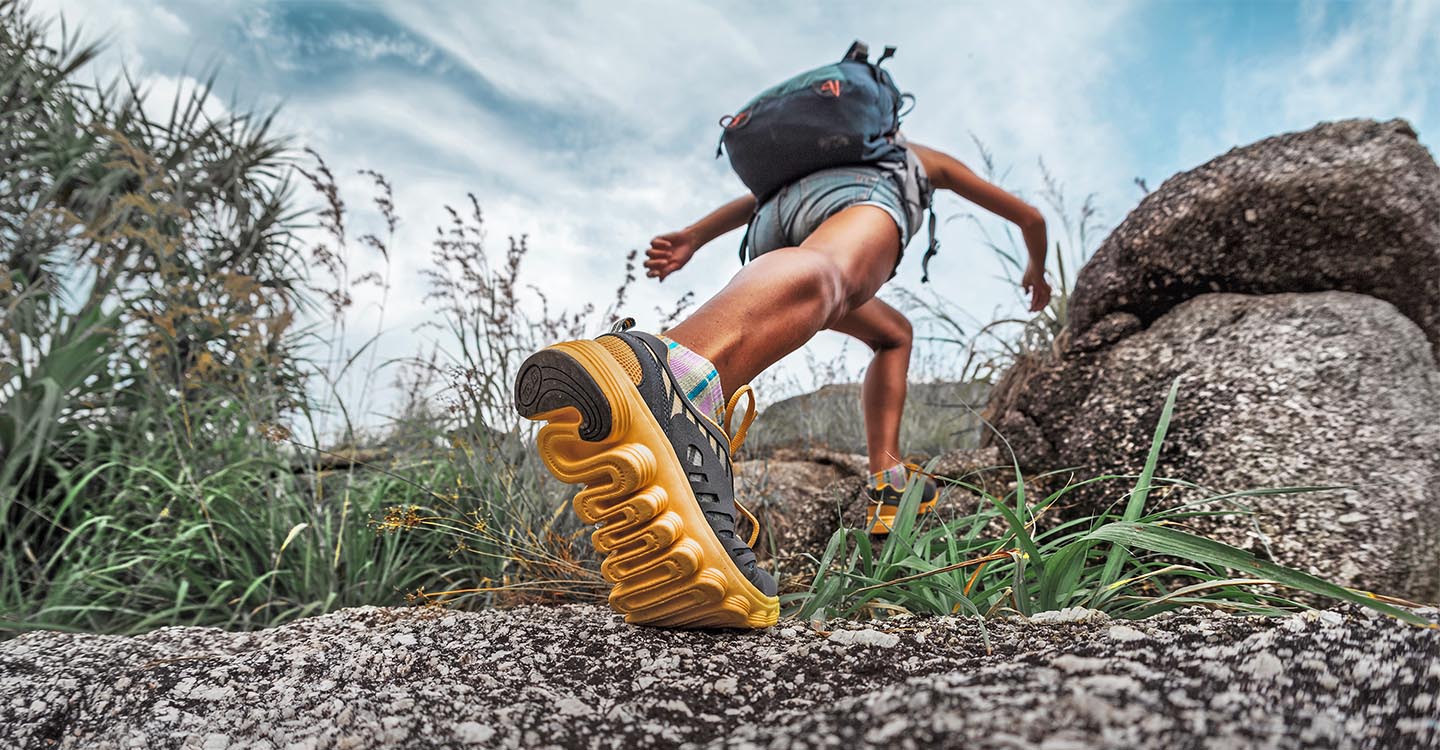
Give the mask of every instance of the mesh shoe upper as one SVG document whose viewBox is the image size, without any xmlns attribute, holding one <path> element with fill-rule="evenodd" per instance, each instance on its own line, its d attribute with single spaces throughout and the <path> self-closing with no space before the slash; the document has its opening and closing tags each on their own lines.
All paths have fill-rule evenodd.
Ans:
<svg viewBox="0 0 1440 750">
<path fill-rule="evenodd" d="M 867 492 L 872 503 L 895 506 L 899 505 L 904 492 L 904 487 L 898 488 L 888 483 L 877 486 L 867 487 Z M 934 479 L 927 476 L 922 478 L 922 489 L 921 504 L 930 502 L 938 496 L 938 486 Z"/>
<path fill-rule="evenodd" d="M 765 595 L 774 596 L 778 587 L 771 574 L 758 567 L 755 553 L 736 531 L 737 513 L 733 487 L 733 467 L 728 447 L 729 439 L 720 428 L 698 411 L 679 389 L 676 379 L 668 366 L 668 345 L 651 334 L 617 331 L 602 336 L 598 339 L 616 358 L 629 375 L 664 432 L 687 475 L 692 492 L 711 528 L 742 574 Z"/>
</svg>

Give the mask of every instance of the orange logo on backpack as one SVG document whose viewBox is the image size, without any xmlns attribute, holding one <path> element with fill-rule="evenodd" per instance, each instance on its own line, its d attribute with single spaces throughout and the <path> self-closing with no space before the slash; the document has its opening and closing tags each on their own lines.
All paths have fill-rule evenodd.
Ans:
<svg viewBox="0 0 1440 750">
<path fill-rule="evenodd" d="M 821 83 L 818 88 L 819 93 L 826 96 L 833 97 L 839 97 L 841 92 L 841 81 L 836 78 L 831 80 L 827 80 Z"/>
</svg>

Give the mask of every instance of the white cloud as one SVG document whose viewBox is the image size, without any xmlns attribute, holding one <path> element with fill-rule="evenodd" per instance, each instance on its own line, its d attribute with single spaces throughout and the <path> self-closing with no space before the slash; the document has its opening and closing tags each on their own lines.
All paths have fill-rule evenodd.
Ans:
<svg viewBox="0 0 1440 750">
<path fill-rule="evenodd" d="M 758 54 L 753 45 L 721 9 L 692 4 L 653 1 L 621 5 L 598 3 L 499 3 L 483 5 L 480 13 L 457 13 L 452 6 L 417 7 L 414 3 L 389 2 L 390 18 L 444 51 L 507 96 L 515 100 L 562 109 L 590 111 L 663 130 L 675 127 L 676 107 L 682 100 L 733 92 L 731 99 L 742 95 L 749 86 L 713 85 L 726 74 L 759 72 L 751 66 Z"/>
<path fill-rule="evenodd" d="M 131 66 L 143 66 L 147 53 L 154 50 L 155 40 L 164 39 L 168 45 L 183 47 L 193 43 L 190 26 L 176 13 L 169 9 L 159 0 L 130 0 L 123 2 L 108 0 L 41 0 L 33 5 L 33 11 L 41 16 L 57 19 L 51 33 L 58 33 L 60 16 L 71 31 L 80 30 L 87 40 L 105 39 L 115 53 Z"/>
<path fill-rule="evenodd" d="M 1360 6 L 1347 22 L 1332 18 L 1334 9 L 1322 4 L 1306 5 L 1301 15 L 1301 37 L 1298 47 L 1255 60 L 1235 60 L 1225 72 L 1223 129 L 1209 138 L 1196 138 L 1190 149 L 1200 161 L 1231 146 L 1246 143 L 1283 131 L 1305 129 L 1320 121 L 1359 117 L 1382 119 L 1404 117 L 1417 127 L 1422 137 L 1433 141 L 1440 129 L 1440 103 L 1433 99 L 1435 71 L 1440 70 L 1440 5 L 1426 0 L 1401 0 L 1391 3 Z"/>
<path fill-rule="evenodd" d="M 1122 31 L 1130 6 L 1112 3 L 1098 9 L 1034 4 L 1026 11 L 992 6 L 878 12 L 871 6 L 844 6 L 817 32 L 813 6 L 777 6 L 723 13 L 711 7 L 672 3 L 623 8 L 594 4 L 491 7 L 468 18 L 405 6 L 391 11 L 395 19 L 466 63 L 471 70 L 518 100 L 547 108 L 572 104 L 615 120 L 598 125 L 612 132 L 633 131 L 649 141 L 615 144 L 613 154 L 586 155 L 606 170 L 572 164 L 572 191 L 551 192 L 551 203 L 628 216 L 622 223 L 641 229 L 631 243 L 694 218 L 740 188 L 733 179 L 718 179 L 708 160 L 714 119 L 775 79 L 840 55 L 853 35 L 866 36 L 873 44 L 897 43 L 902 53 L 889 64 L 902 84 L 917 93 L 920 102 L 907 128 L 913 137 L 970 157 L 969 133 L 975 132 L 1015 168 L 1014 183 L 1039 187 L 1035 161 L 1043 154 L 1063 181 L 1082 188 L 1125 190 L 1134 167 L 1096 108 L 1113 65 L 1108 40 Z M 946 228 L 945 254 L 936 261 L 936 281 L 994 303 L 1011 300 L 1009 289 L 975 289 L 974 274 L 961 270 L 992 263 L 957 223 Z M 683 157 L 662 150 L 666 138 L 695 144 Z M 707 264 L 707 276 L 734 270 L 731 262 Z M 912 283 L 919 273 L 907 263 L 906 278 Z M 659 181 L 664 190 L 644 189 Z"/>
<path fill-rule="evenodd" d="M 399 58 L 415 65 L 424 65 L 434 58 L 434 50 L 430 47 L 408 39 L 392 36 L 380 36 L 344 31 L 326 36 L 325 44 L 333 49 L 352 53 L 365 60 L 372 61 L 387 57 Z"/>
<path fill-rule="evenodd" d="M 1036 160 L 1043 155 L 1060 179 L 1079 189 L 1124 196 L 1135 167 L 1100 110 L 1115 70 L 1115 40 L 1130 33 L 1131 3 L 1094 7 L 1033 3 L 1023 6 L 825 6 L 780 4 L 734 10 L 727 6 L 653 2 L 640 5 L 491 3 L 461 13 L 453 7 L 394 3 L 380 7 L 416 41 L 409 47 L 394 36 L 328 34 L 328 42 L 369 60 L 395 54 L 413 61 L 435 49 L 500 92 L 505 110 L 479 104 L 451 77 L 423 77 L 358 66 L 318 88 L 247 91 L 248 96 L 284 95 L 283 125 L 326 155 L 346 184 L 364 185 L 348 173 L 365 166 L 392 178 L 402 219 L 387 320 L 389 352 L 408 354 L 416 340 L 406 332 L 428 314 L 419 277 L 443 202 L 458 203 L 473 189 L 485 208 L 494 250 L 502 248 L 505 234 L 529 234 L 534 253 L 531 262 L 555 299 L 602 300 L 617 284 L 625 251 L 647 245 L 650 236 L 691 221 L 742 190 L 723 162 L 712 160 L 717 118 L 777 79 L 838 57 L 855 36 L 901 48 L 887 66 L 919 102 L 906 131 L 916 139 L 972 159 L 971 132 L 983 139 L 1013 171 L 1010 185 L 1039 188 Z M 945 226 L 942 252 L 932 265 L 934 285 L 981 318 L 998 306 L 1014 306 L 1014 291 L 992 279 L 1000 266 L 959 221 Z M 194 29 L 189 37 L 204 45 L 237 23 L 277 67 L 278 86 L 300 86 L 284 76 L 301 68 L 305 48 L 264 9 L 201 12 L 184 3 L 175 7 Z M 631 304 L 642 320 L 689 290 L 704 300 L 735 272 L 738 232 L 707 247 L 691 266 L 662 285 L 642 279 Z M 174 37 L 144 33 L 143 24 L 112 11 L 111 24 L 139 60 L 159 60 Z M 535 134 L 515 123 L 551 121 L 557 113 L 579 121 L 575 131 Z M 910 246 L 899 280 L 917 287 L 923 236 Z M 838 349 L 839 337 L 826 336 L 816 348 L 824 357 Z M 108 6 L 87 0 L 61 5 L 103 13 Z M 154 2 L 132 7 L 136 13 L 165 10 Z M 233 68 L 227 74 L 243 84 L 248 74 Z M 961 211 L 960 201 L 950 200 L 946 212 Z"/>
</svg>

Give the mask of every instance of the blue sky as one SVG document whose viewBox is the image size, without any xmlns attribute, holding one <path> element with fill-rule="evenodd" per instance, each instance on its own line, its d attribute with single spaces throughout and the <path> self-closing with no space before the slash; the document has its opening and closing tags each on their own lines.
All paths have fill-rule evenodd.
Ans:
<svg viewBox="0 0 1440 750">
<path fill-rule="evenodd" d="M 717 119 L 781 77 L 836 59 L 855 37 L 900 47 L 888 68 L 919 102 L 904 126 L 910 137 L 976 163 L 975 137 L 987 145 L 1006 172 L 1005 185 L 1038 202 L 1041 158 L 1075 201 L 1094 192 L 1106 228 L 1115 225 L 1140 197 L 1136 177 L 1155 187 L 1166 178 L 1242 143 L 1344 117 L 1408 118 L 1432 150 L 1440 135 L 1440 87 L 1430 78 L 1440 67 L 1440 3 L 1132 2 L 882 3 L 668 2 L 306 2 L 274 0 L 46 0 L 35 7 L 112 41 L 98 74 L 126 65 L 163 101 L 213 67 L 227 106 L 282 107 L 281 126 L 327 156 L 357 205 L 369 193 L 356 168 L 378 169 L 394 181 L 402 221 L 382 344 L 386 353 L 409 354 L 417 343 L 413 328 L 428 317 L 420 274 L 443 205 L 477 194 L 493 239 L 528 234 L 540 280 L 554 298 L 601 301 L 619 280 L 621 258 L 659 232 L 682 226 L 743 189 L 724 161 L 713 160 Z M 930 286 L 982 320 L 1019 311 L 1018 295 L 993 277 L 1001 270 L 967 221 L 945 224 Z M 684 292 L 711 295 L 735 272 L 738 234 L 718 241 L 666 284 L 643 283 L 633 305 L 641 323 Z M 896 283 L 918 290 L 923 237 L 911 245 Z M 835 353 L 840 337 L 825 333 L 813 348 L 822 357 Z M 969 210 L 953 196 L 941 201 L 942 218 Z M 373 314 L 375 298 L 361 298 L 360 316 Z"/>
</svg>

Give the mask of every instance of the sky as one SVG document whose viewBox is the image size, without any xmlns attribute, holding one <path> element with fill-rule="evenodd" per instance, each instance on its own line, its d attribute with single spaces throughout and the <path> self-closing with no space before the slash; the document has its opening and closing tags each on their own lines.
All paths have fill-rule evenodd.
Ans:
<svg viewBox="0 0 1440 750">
<path fill-rule="evenodd" d="M 1114 227 L 1150 188 L 1237 145 L 1347 117 L 1407 118 L 1433 153 L 1440 134 L 1440 3 L 1432 2 L 895 2 L 471 2 L 243 0 L 40 0 L 33 8 L 110 44 L 91 72 L 102 79 L 125 67 L 162 103 L 213 71 L 219 110 L 279 108 L 279 128 L 325 155 L 354 207 L 371 195 L 360 168 L 383 172 L 395 186 L 400 228 L 394 240 L 380 347 L 382 359 L 414 353 L 432 333 L 419 326 L 431 318 L 422 275 L 445 204 L 459 205 L 473 192 L 484 210 L 491 246 L 499 252 L 507 235 L 528 236 L 531 278 L 551 299 L 604 302 L 621 279 L 624 256 L 744 191 L 725 160 L 714 159 L 719 120 L 760 90 L 792 74 L 838 59 L 855 38 L 900 49 L 885 66 L 918 103 L 903 125 L 908 136 L 980 168 L 983 143 L 1008 188 L 1040 207 L 1071 254 L 1080 250 L 1061 230 L 1061 216 L 1042 200 L 1042 162 L 1073 206 L 1093 194 L 1102 230 Z M 909 247 L 894 286 L 941 296 L 977 321 L 1021 313 L 1021 301 L 979 233 L 1004 231 L 998 219 L 963 220 L 970 207 L 948 194 L 939 201 L 942 247 L 926 290 L 919 285 L 923 233 Z M 718 240 L 663 284 L 641 278 L 628 312 L 652 329 L 680 295 L 711 296 L 737 271 L 739 231 Z M 865 362 L 859 348 L 825 332 L 808 349 L 821 361 L 841 357 L 853 374 Z M 380 298 L 376 289 L 357 296 L 352 347 L 375 331 Z M 800 354 L 783 365 L 775 396 L 806 382 L 812 368 Z M 378 227 L 378 216 L 356 214 L 355 234 Z M 379 258 L 356 253 L 357 272 L 378 268 Z"/>
</svg>

